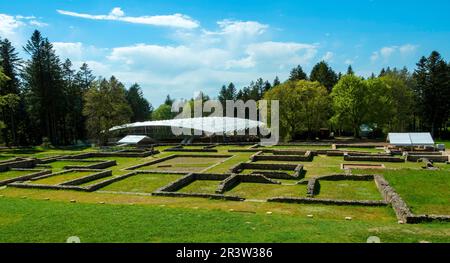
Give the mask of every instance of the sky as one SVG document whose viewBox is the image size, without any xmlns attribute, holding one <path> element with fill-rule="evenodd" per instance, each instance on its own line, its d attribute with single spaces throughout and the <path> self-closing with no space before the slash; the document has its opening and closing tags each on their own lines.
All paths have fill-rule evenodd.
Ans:
<svg viewBox="0 0 450 263">
<path fill-rule="evenodd" d="M 137 82 L 142 88 L 145 96 L 155 107 L 163 102 L 168 93 L 173 98 L 191 98 L 200 91 L 215 98 L 221 86 L 230 82 L 241 88 L 260 77 L 272 82 L 276 75 L 282 80 L 287 79 L 291 68 L 300 64 L 308 74 L 315 63 L 325 59 L 336 71 L 345 72 L 349 64 L 360 76 L 368 76 L 373 72 L 378 73 L 384 66 L 413 68 L 421 56 L 427 56 L 435 49 L 448 61 L 450 54 L 450 1 L 444 0 L 399 0 L 395 1 L 375 0 L 315 0 L 268 1 L 262 0 L 241 1 L 160 0 L 156 1 L 130 0 L 125 1 L 81 0 L 0 0 L 0 37 L 11 40 L 24 60 L 29 58 L 21 49 L 36 28 L 52 42 L 57 53 L 62 59 L 69 58 L 77 68 L 85 61 L 96 75 L 106 77 L 114 75 L 127 86 Z"/>
</svg>

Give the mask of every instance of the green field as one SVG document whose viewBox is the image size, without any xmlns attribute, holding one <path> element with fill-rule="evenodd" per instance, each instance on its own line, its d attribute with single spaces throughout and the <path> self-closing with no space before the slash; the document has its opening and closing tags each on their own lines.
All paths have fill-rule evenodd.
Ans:
<svg viewBox="0 0 450 263">
<path fill-rule="evenodd" d="M 373 181 L 352 181 L 348 180 L 336 181 L 332 181 L 320 180 L 320 193 L 315 197 L 326 199 L 351 200 L 381 200 L 382 198 Z"/>
<path fill-rule="evenodd" d="M 247 198 L 244 202 L 214 200 L 203 198 L 159 197 L 149 195 L 155 190 L 179 179 L 184 175 L 157 174 L 137 174 L 106 186 L 94 192 L 82 192 L 66 190 L 25 189 L 8 186 L 0 188 L 0 242 L 65 242 L 68 236 L 78 235 L 83 242 L 365 242 L 368 236 L 375 235 L 380 237 L 383 242 L 450 242 L 450 223 L 422 223 L 415 225 L 399 225 L 392 207 L 341 206 L 310 204 L 289 204 L 265 202 L 270 197 L 306 197 L 306 184 L 296 184 L 299 180 L 279 180 L 283 185 L 241 183 L 223 194 Z M 422 163 L 407 162 L 403 163 L 383 163 L 387 169 L 369 170 L 353 169 L 352 174 L 382 174 L 407 203 L 415 214 L 450 214 L 450 181 L 449 177 L 450 165 L 437 163 L 438 171 L 422 170 Z M 202 158 L 180 157 L 138 169 L 152 171 L 185 169 L 184 172 L 229 173 L 230 168 L 242 162 L 247 162 L 253 153 L 229 153 L 229 149 L 246 148 L 250 146 L 217 146 L 218 154 L 233 156 L 229 158 L 210 158 L 211 153 L 192 153 Z M 320 190 L 315 198 L 354 200 L 383 200 L 373 181 L 330 181 L 320 180 Z M 303 164 L 306 179 L 318 176 L 345 173 L 341 168 L 341 163 L 382 164 L 378 162 L 345 162 L 342 157 L 332 157 L 319 155 L 311 162 L 284 162 Z M 98 179 L 81 185 L 87 186 L 130 173 L 130 167 L 174 154 L 164 151 L 165 147 L 156 147 L 162 153 L 144 158 L 118 157 L 88 158 L 104 160 L 115 160 L 117 165 L 106 169 L 112 171 L 112 176 Z M 27 150 L 0 150 L 0 156 L 4 158 L 23 157 L 37 157 L 76 154 L 93 151 L 97 149 L 50 149 L 35 148 Z M 215 180 L 197 180 L 177 191 L 184 193 L 205 193 L 214 194 L 220 182 Z M 74 172 L 29 182 L 53 185 L 91 174 L 94 172 Z M 75 160 L 49 163 L 53 172 L 61 171 L 65 165 L 86 165 L 87 163 Z M 0 179 L 23 175 L 23 172 L 0 172 Z M 292 150 L 306 150 L 307 146 L 297 147 L 286 147 Z M 350 222 L 344 217 L 353 217 Z"/>
</svg>

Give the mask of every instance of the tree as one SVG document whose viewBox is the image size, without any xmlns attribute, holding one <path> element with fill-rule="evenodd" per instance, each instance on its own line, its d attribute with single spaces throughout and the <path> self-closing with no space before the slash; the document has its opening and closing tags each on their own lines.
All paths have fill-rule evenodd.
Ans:
<svg viewBox="0 0 450 263">
<path fill-rule="evenodd" d="M 290 81 L 307 80 L 307 76 L 300 65 L 299 65 L 291 70 L 289 79 Z"/>
<path fill-rule="evenodd" d="M 338 80 L 338 76 L 337 75 L 332 69 L 325 61 L 321 61 L 313 67 L 313 68 L 310 75 L 310 80 L 313 81 L 317 81 L 326 87 L 330 93 L 332 89 L 335 84 L 336 84 Z"/>
<path fill-rule="evenodd" d="M 414 74 L 414 78 L 417 84 L 415 89 L 415 93 L 420 111 L 423 126 L 431 131 L 433 135 L 437 136 L 449 118 L 450 112 L 450 73 L 448 65 L 442 58 L 438 52 L 433 51 L 428 58 L 422 57 L 418 63 L 417 68 Z"/>
<path fill-rule="evenodd" d="M 95 77 L 92 73 L 92 70 L 90 70 L 88 65 L 89 64 L 83 63 L 79 70 L 76 74 L 75 78 L 75 82 L 76 82 L 79 87 L 80 85 L 81 90 L 84 92 L 87 90 L 95 79 Z"/>
<path fill-rule="evenodd" d="M 413 91 L 411 86 L 409 86 L 413 84 L 408 83 L 409 75 L 401 75 L 405 73 L 389 73 L 391 74 L 386 74 L 382 77 L 378 78 L 387 85 L 388 89 L 388 94 L 390 97 L 391 104 L 390 106 L 392 110 L 388 128 L 389 131 L 404 132 L 409 130 L 410 123 L 413 119 L 413 115 L 414 111 L 413 107 L 414 103 L 414 96 Z"/>
<path fill-rule="evenodd" d="M 172 106 L 172 105 L 174 102 L 173 98 L 172 100 L 170 96 L 171 95 L 167 95 L 165 100 L 164 103 L 165 104 L 171 106 Z"/>
<path fill-rule="evenodd" d="M 60 61 L 54 50 L 52 45 L 48 39 L 43 37 L 40 32 L 36 30 L 23 49 L 31 56 L 30 60 L 26 62 L 22 77 L 23 77 L 26 95 L 27 110 L 34 125 L 35 142 L 41 142 L 43 137 L 48 138 L 52 144 L 64 144 L 65 122 L 64 118 L 66 114 L 64 92 L 64 82 L 62 78 L 62 71 Z"/>
<path fill-rule="evenodd" d="M 18 70 L 20 66 L 20 60 L 17 53 L 11 43 L 8 39 L 0 40 L 0 66 L 3 70 L 4 75 L 8 77 L 0 86 L 0 96 L 4 96 L 10 94 L 14 94 L 18 99 L 20 96 L 20 86 L 18 75 Z M 3 138 L 8 146 L 11 140 L 17 146 L 21 132 L 19 132 L 18 127 L 20 127 L 25 118 L 21 101 L 20 98 L 18 102 L 12 107 L 3 108 L 1 121 L 2 120 L 5 126 L 5 127 L 2 131 Z"/>
<path fill-rule="evenodd" d="M 267 100 L 279 100 L 280 104 L 280 128 L 281 136 L 286 140 L 292 139 L 295 134 L 302 132 L 307 132 L 308 137 L 312 138 L 318 132 L 320 128 L 326 125 L 330 111 L 330 99 L 326 88 L 319 83 L 302 80 L 303 81 L 288 81 L 273 88 L 266 93 L 264 97 Z"/>
<path fill-rule="evenodd" d="M 355 137 L 359 137 L 359 130 L 361 125 L 366 121 L 368 109 L 367 90 L 368 89 L 366 84 L 361 78 L 351 74 L 349 74 L 342 77 L 340 81 L 335 86 L 331 94 L 334 112 L 334 116 L 332 118 L 332 122 L 340 126 L 347 127 L 352 129 Z"/>
<path fill-rule="evenodd" d="M 353 69 L 351 65 L 349 65 L 347 71 L 347 73 L 345 74 L 350 75 L 354 75 L 354 73 Z"/>
<path fill-rule="evenodd" d="M 174 115 L 175 115 L 172 111 L 172 110 L 171 106 L 166 104 L 162 104 L 153 112 L 152 117 L 153 120 L 166 120 L 173 119 Z"/>
<path fill-rule="evenodd" d="M 226 101 L 229 100 L 236 100 L 236 90 L 235 86 L 232 82 L 227 86 L 223 85 L 219 93 L 218 98 L 218 99 L 221 103 L 223 108 L 225 109 Z"/>
<path fill-rule="evenodd" d="M 91 86 L 85 94 L 84 99 L 85 101 L 83 110 L 83 114 L 87 117 L 86 126 L 92 137 L 96 139 L 102 145 L 106 145 L 111 132 L 108 130 L 115 126 L 124 124 L 129 122 L 133 113 L 126 99 L 126 91 L 123 84 L 117 80 L 113 75 L 109 80 L 104 79 L 93 82 Z"/>
<path fill-rule="evenodd" d="M 273 82 L 272 87 L 275 87 L 281 84 L 281 83 L 278 76 L 276 76 Z"/>
<path fill-rule="evenodd" d="M 132 110 L 133 114 L 131 118 L 131 122 L 139 122 L 149 120 L 151 116 L 152 107 L 150 103 L 144 98 L 143 93 L 140 87 L 136 82 L 135 84 L 134 84 L 130 87 L 126 93 L 126 97 L 129 104 Z"/>
</svg>

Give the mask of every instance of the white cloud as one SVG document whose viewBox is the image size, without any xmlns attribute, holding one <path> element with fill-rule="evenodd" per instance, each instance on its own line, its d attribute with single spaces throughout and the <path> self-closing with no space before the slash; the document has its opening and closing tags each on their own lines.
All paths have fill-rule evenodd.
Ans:
<svg viewBox="0 0 450 263">
<path fill-rule="evenodd" d="M 380 54 L 383 58 L 387 59 L 396 51 L 397 47 L 393 46 L 395 47 L 384 47 L 380 50 Z"/>
<path fill-rule="evenodd" d="M 163 99 L 168 93 L 177 98 L 189 98 L 193 96 L 193 92 L 200 90 L 211 96 L 216 96 L 218 90 L 222 84 L 232 81 L 239 87 L 246 85 L 251 81 L 259 77 L 271 80 L 277 75 L 282 79 L 286 78 L 290 68 L 297 65 L 308 66 L 316 57 L 319 48 L 318 44 L 271 41 L 269 31 L 269 26 L 255 21 L 241 21 L 223 20 L 218 22 L 216 30 L 174 30 L 173 43 L 164 45 L 149 43 L 141 43 L 107 49 L 96 48 L 80 42 L 57 42 L 53 43 L 57 53 L 63 58 L 67 57 L 71 59 L 75 67 L 79 67 L 85 60 L 93 70 L 95 74 L 107 77 L 114 75 L 127 85 L 137 82 L 141 85 L 147 98 L 154 104 L 162 103 Z M 108 16 L 125 17 L 120 9 L 113 9 Z"/>
<path fill-rule="evenodd" d="M 326 52 L 326 53 L 322 58 L 322 60 L 327 62 L 331 61 L 334 57 L 334 53 L 332 52 Z"/>
<path fill-rule="evenodd" d="M 404 44 L 406 45 L 398 46 L 387 46 L 382 48 L 378 51 L 373 52 L 370 58 L 373 63 L 381 58 L 386 62 L 393 56 L 397 54 L 399 54 L 403 56 L 407 56 L 413 54 L 417 50 L 418 46 L 416 45 L 408 44 Z"/>
<path fill-rule="evenodd" d="M 0 35 L 2 38 L 6 38 L 13 39 L 16 37 L 17 30 L 21 27 L 25 25 L 23 22 L 13 16 L 12 16 L 5 14 L 0 14 Z"/>
<path fill-rule="evenodd" d="M 48 24 L 43 22 L 41 22 L 37 20 L 31 20 L 29 23 L 30 25 L 38 27 L 43 27 L 48 26 Z"/>
<path fill-rule="evenodd" d="M 199 23 L 188 16 L 176 13 L 172 15 L 141 16 L 135 17 L 129 16 L 125 16 L 125 14 L 120 7 L 114 7 L 109 14 L 105 15 L 94 15 L 82 13 L 78 13 L 70 11 L 61 10 L 57 10 L 58 13 L 64 15 L 82 18 L 94 20 L 104 20 L 119 21 L 137 24 L 151 25 L 156 26 L 162 26 L 178 28 L 189 29 L 193 29 L 199 27 Z"/>
<path fill-rule="evenodd" d="M 347 59 L 343 62 L 347 65 L 351 65 L 354 64 L 354 61 L 351 59 Z"/>
<path fill-rule="evenodd" d="M 400 47 L 399 48 L 400 53 L 403 55 L 408 55 L 413 53 L 417 50 L 418 46 L 416 45 L 406 44 Z"/>
</svg>

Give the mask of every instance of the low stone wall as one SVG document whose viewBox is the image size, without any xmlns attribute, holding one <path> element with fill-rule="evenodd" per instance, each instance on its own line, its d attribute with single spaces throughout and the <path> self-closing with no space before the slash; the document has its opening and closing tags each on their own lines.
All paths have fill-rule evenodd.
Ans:
<svg viewBox="0 0 450 263">
<path fill-rule="evenodd" d="M 85 191 L 83 192 L 87 191 L 87 189 L 82 187 L 74 186 L 51 185 L 31 184 L 23 183 L 19 183 L 15 182 L 16 183 L 11 183 L 7 185 L 10 186 L 20 188 L 39 189 L 61 190 L 66 190 Z"/>
<path fill-rule="evenodd" d="M 276 198 L 271 198 L 266 201 L 271 202 L 289 203 L 308 204 L 316 204 L 333 205 L 358 206 L 386 206 L 388 203 L 384 201 L 361 200 L 341 200 L 327 199 L 305 198 L 298 198 L 278 197 L 274 197 Z"/>
<path fill-rule="evenodd" d="M 53 156 L 45 158 L 40 158 L 36 159 L 37 164 L 46 164 L 57 161 L 57 160 L 65 158 L 67 156 L 61 155 L 56 155 L 58 156 Z"/>
<path fill-rule="evenodd" d="M 392 188 L 384 177 L 380 175 L 373 176 L 376 184 L 385 201 L 391 203 L 392 206 L 396 214 L 398 219 L 408 224 L 408 218 L 412 217 L 413 215 L 410 209 L 404 201 L 396 191 Z"/>
<path fill-rule="evenodd" d="M 324 176 L 316 177 L 317 180 L 332 181 L 350 180 L 351 181 L 369 181 L 374 180 L 374 175 L 363 175 L 365 174 L 357 175 L 337 174 L 333 174 L 335 175 L 328 175 Z"/>
<path fill-rule="evenodd" d="M 230 173 L 240 173 L 244 170 L 248 169 L 253 170 L 267 170 L 261 172 L 253 173 L 256 174 L 262 174 L 268 178 L 277 179 L 296 179 L 300 177 L 303 173 L 303 164 L 275 164 L 253 163 L 239 163 L 230 169 Z M 295 172 L 291 175 L 285 172 L 283 172 L 281 170 L 289 171 L 293 171 Z M 276 171 L 280 170 L 279 172 Z"/>
<path fill-rule="evenodd" d="M 117 165 L 116 161 L 114 160 L 82 160 L 84 159 L 79 160 L 73 159 L 69 159 L 69 161 L 83 162 L 90 163 L 94 163 L 90 165 L 70 165 L 64 166 L 64 169 L 104 169 L 113 166 Z M 60 159 L 60 161 L 64 161 L 68 159 Z"/>
<path fill-rule="evenodd" d="M 17 158 L 12 160 L 11 160 L 0 164 L 0 172 L 9 170 L 11 168 L 32 168 L 36 166 L 38 160 L 34 159 Z"/>
<path fill-rule="evenodd" d="M 146 157 L 159 153 L 159 151 L 157 150 L 141 151 L 137 151 L 129 152 L 129 150 L 121 150 L 123 151 L 111 152 L 96 152 L 80 153 L 82 154 L 64 156 L 65 159 L 84 159 L 88 158 L 105 157 L 127 157 L 131 158 L 135 157 L 139 157 L 143 158 Z"/>
<path fill-rule="evenodd" d="M 74 172 L 92 172 L 94 173 L 103 172 L 103 170 L 97 169 L 71 169 L 67 170 L 64 170 L 59 172 L 48 174 L 47 174 L 40 176 L 32 178 L 29 180 L 34 181 L 44 179 L 50 177 L 67 173 Z"/>
<path fill-rule="evenodd" d="M 406 203 L 396 191 L 390 186 L 388 182 L 384 177 L 380 175 L 375 175 L 375 182 L 379 190 L 382 194 L 385 200 L 391 204 L 398 219 L 405 223 L 414 224 L 425 222 L 440 221 L 450 222 L 450 215 L 414 215 L 413 213 Z"/>
<path fill-rule="evenodd" d="M 50 170 L 44 170 L 28 169 L 18 168 L 14 168 L 9 170 L 16 171 L 30 171 L 30 174 L 14 178 L 12 178 L 0 181 L 0 186 L 1 186 L 15 182 L 22 181 L 26 181 L 32 178 L 41 176 L 43 175 L 50 174 L 53 172 Z"/>
<path fill-rule="evenodd" d="M 58 185 L 70 185 L 74 186 L 82 184 L 95 180 L 106 177 L 112 176 L 112 171 L 110 170 L 105 170 L 107 171 L 102 171 L 94 174 L 83 177 L 68 181 L 64 182 Z"/>
<path fill-rule="evenodd" d="M 444 163 L 448 161 L 449 161 L 449 156 L 443 155 L 407 155 L 406 158 L 407 161 L 414 162 L 420 161 L 422 159 L 428 159 L 429 161 L 436 162 Z"/>
<path fill-rule="evenodd" d="M 300 161 L 298 162 L 307 161 L 312 161 L 313 159 L 313 154 L 309 151 L 304 152 L 302 155 L 295 155 L 295 153 L 292 155 L 281 154 L 283 153 L 287 153 L 287 151 L 282 151 L 281 153 L 274 150 L 273 155 L 264 155 L 263 152 L 259 152 L 254 155 L 250 158 L 252 162 L 261 161 Z"/>
<path fill-rule="evenodd" d="M 335 144 L 336 148 L 368 148 L 372 149 L 378 147 L 383 147 L 383 145 L 377 144 Z"/>
<path fill-rule="evenodd" d="M 402 153 L 405 155 L 414 156 L 418 155 L 435 156 L 441 156 L 444 154 L 441 152 L 415 152 L 407 151 Z"/>
<path fill-rule="evenodd" d="M 179 190 L 188 185 L 196 180 L 196 175 L 192 173 L 181 178 L 176 181 L 172 182 L 165 186 L 157 190 L 156 192 L 175 192 Z"/>
<path fill-rule="evenodd" d="M 130 167 L 126 168 L 126 170 L 135 170 L 141 167 L 148 166 L 163 162 L 168 160 L 173 159 L 177 157 L 177 155 L 171 155 L 169 156 L 168 156 L 154 160 L 140 164 Z"/>
<path fill-rule="evenodd" d="M 151 194 L 154 196 L 158 196 L 179 197 L 196 197 L 212 199 L 218 200 L 235 201 L 243 201 L 246 199 L 241 197 L 235 196 L 230 196 L 218 194 L 214 194 L 194 193 L 188 193 L 168 192 L 162 192 L 158 191 Z"/>
<path fill-rule="evenodd" d="M 245 183 L 251 183 L 272 184 L 282 184 L 280 183 L 272 180 L 262 175 L 248 175 L 232 174 L 220 183 L 216 191 L 216 193 L 221 194 L 232 189 L 239 184 L 244 182 Z"/>
<path fill-rule="evenodd" d="M 89 192 L 95 191 L 106 186 L 111 184 L 125 179 L 132 176 L 139 174 L 141 172 L 132 172 L 121 176 L 110 178 L 112 179 L 105 180 L 89 186 L 87 187 L 86 187 Z"/>
<path fill-rule="evenodd" d="M 307 189 L 307 196 L 311 198 L 315 196 L 317 193 L 317 189 L 320 187 L 319 182 L 316 178 L 311 178 L 313 179 L 308 180 Z"/>
<path fill-rule="evenodd" d="M 349 154 L 345 154 L 344 156 L 344 160 L 347 161 L 363 161 L 382 162 L 395 162 L 399 163 L 400 162 L 405 162 L 405 160 L 401 158 L 397 157 L 387 156 L 369 155 L 363 156 L 354 156 Z"/>
<path fill-rule="evenodd" d="M 170 148 L 163 151 L 168 152 L 191 152 L 208 153 L 215 153 L 219 151 L 216 149 L 205 148 L 201 149 L 194 149 L 176 148 Z"/>
</svg>

